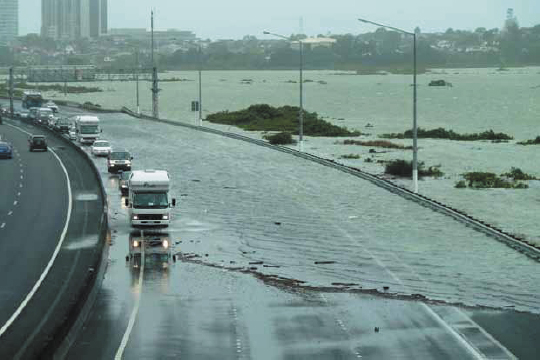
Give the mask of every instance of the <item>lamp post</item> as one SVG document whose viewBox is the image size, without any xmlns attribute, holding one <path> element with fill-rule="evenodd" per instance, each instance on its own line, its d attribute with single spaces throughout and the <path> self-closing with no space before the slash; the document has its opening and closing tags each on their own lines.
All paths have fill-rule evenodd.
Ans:
<svg viewBox="0 0 540 360">
<path fill-rule="evenodd" d="M 417 40 L 416 33 L 407 31 L 397 28 L 390 26 L 385 25 L 368 20 L 359 18 L 358 20 L 363 23 L 370 24 L 381 27 L 390 29 L 413 37 L 413 175 L 413 183 L 414 193 L 418 193 L 418 159 L 417 152 L 418 154 L 417 141 Z"/>
<path fill-rule="evenodd" d="M 299 88 L 300 92 L 299 97 L 299 151 L 303 152 L 303 92 L 303 43 L 300 39 L 298 40 L 299 46 L 299 51 L 300 55 L 299 62 L 299 80 L 300 84 Z M 289 37 L 284 36 L 279 34 L 273 33 L 264 30 L 263 34 L 268 35 L 272 35 L 286 40 L 292 42 L 293 40 Z"/>
<path fill-rule="evenodd" d="M 199 40 L 198 49 L 198 67 L 199 97 L 199 126 L 202 126 L 202 50 L 200 41 Z"/>
</svg>

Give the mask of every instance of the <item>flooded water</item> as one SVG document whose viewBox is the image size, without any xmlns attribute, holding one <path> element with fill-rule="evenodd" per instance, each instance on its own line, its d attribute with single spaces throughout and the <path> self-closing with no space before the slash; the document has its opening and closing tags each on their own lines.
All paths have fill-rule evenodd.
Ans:
<svg viewBox="0 0 540 360">
<path fill-rule="evenodd" d="M 117 147 L 129 149 L 135 158 L 133 167 L 168 169 L 174 182 L 172 195 L 179 200 L 169 230 L 179 252 L 196 255 L 202 262 L 217 266 L 247 268 L 265 274 L 303 281 L 305 285 L 331 287 L 339 283 L 348 283 L 351 289 L 374 289 L 407 295 L 421 294 L 429 298 L 449 302 L 510 308 L 540 313 L 540 298 L 536 290 L 540 279 L 536 262 L 498 242 L 450 218 L 411 202 L 359 179 L 329 168 L 262 147 L 192 130 L 135 119 L 119 114 L 102 114 L 103 135 Z M 116 220 L 126 217 L 119 195 L 111 195 L 109 206 Z M 107 186 L 116 194 L 115 177 L 106 174 L 105 159 L 96 159 Z"/>
<path fill-rule="evenodd" d="M 531 67 L 498 71 L 494 69 L 446 69 L 419 76 L 418 103 L 418 125 L 423 128 L 443 127 L 462 133 L 480 132 L 490 129 L 512 135 L 516 139 L 507 143 L 494 144 L 490 142 L 460 142 L 441 140 L 419 140 L 419 160 L 430 166 L 439 164 L 446 177 L 437 180 L 429 179 L 420 182 L 420 192 L 456 207 L 506 230 L 540 243 L 540 230 L 537 220 L 540 204 L 539 181 L 530 181 L 528 190 L 481 190 L 455 189 L 454 185 L 465 171 L 507 172 L 515 166 L 540 178 L 539 146 L 518 146 L 515 142 L 540 136 L 540 68 Z M 382 133 L 403 131 L 412 127 L 412 77 L 404 75 L 380 75 L 358 76 L 350 74 L 340 75 L 333 71 L 306 71 L 304 78 L 314 81 L 304 85 L 305 109 L 315 111 L 332 123 L 370 133 L 362 139 L 374 139 Z M 203 107 L 205 115 L 222 110 L 237 110 L 256 103 L 267 103 L 275 105 L 298 104 L 299 85 L 288 81 L 297 81 L 298 71 L 208 71 L 203 73 Z M 368 155 L 369 147 L 335 145 L 335 139 L 307 137 L 305 147 L 307 151 L 379 174 L 385 170 L 382 164 L 364 162 L 368 156 L 375 160 L 412 159 L 411 151 L 387 151 Z M 159 76 L 186 79 L 180 82 L 165 82 L 160 84 L 160 117 L 195 123 L 198 114 L 190 112 L 190 102 L 198 97 L 197 72 L 172 72 Z M 136 107 L 135 82 L 99 82 L 85 85 L 101 87 L 105 92 L 92 94 L 68 95 L 68 99 L 98 103 L 107 108 Z M 141 81 L 141 110 L 146 113 L 151 113 L 150 83 Z M 204 123 L 208 126 L 260 138 L 261 133 L 248 133 L 232 127 Z M 435 79 L 444 79 L 452 83 L 453 87 L 428 87 L 428 82 Z M 339 159 L 342 154 L 361 154 L 358 160 Z M 395 180 L 401 185 L 410 186 L 409 180 Z M 47 95 L 63 99 L 62 94 L 50 93 Z M 366 123 L 374 124 L 374 128 L 365 128 Z M 406 145 L 412 141 L 395 141 Z"/>
</svg>

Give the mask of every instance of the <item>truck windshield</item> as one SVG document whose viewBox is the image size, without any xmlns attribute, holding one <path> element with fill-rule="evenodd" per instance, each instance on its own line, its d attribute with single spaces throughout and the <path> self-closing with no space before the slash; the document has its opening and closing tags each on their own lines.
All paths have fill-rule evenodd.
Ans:
<svg viewBox="0 0 540 360">
<path fill-rule="evenodd" d="M 130 154 L 127 152 L 112 152 L 110 156 L 110 159 L 113 160 L 129 160 L 130 158 Z"/>
<path fill-rule="evenodd" d="M 163 209 L 169 206 L 166 192 L 138 192 L 134 194 L 133 203 L 133 208 L 148 208 Z"/>
<path fill-rule="evenodd" d="M 97 134 L 98 132 L 98 125 L 81 125 L 80 128 L 80 132 L 83 134 Z"/>
</svg>

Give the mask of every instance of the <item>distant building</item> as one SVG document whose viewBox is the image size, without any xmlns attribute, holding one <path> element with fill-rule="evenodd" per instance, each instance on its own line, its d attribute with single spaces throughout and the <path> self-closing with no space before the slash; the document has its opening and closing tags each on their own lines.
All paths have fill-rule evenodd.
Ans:
<svg viewBox="0 0 540 360">
<path fill-rule="evenodd" d="M 309 47 L 312 49 L 319 47 L 325 47 L 329 48 L 333 46 L 337 41 L 336 39 L 332 38 L 319 37 L 317 38 L 306 38 L 301 40 L 302 44 L 303 42 L 304 47 Z M 295 41 L 291 43 L 291 47 L 297 50 L 299 46 L 297 41 Z"/>
<path fill-rule="evenodd" d="M 18 0 L 0 0 L 0 43 L 7 43 L 13 41 L 18 35 Z"/>
<path fill-rule="evenodd" d="M 78 38 L 97 37 L 107 32 L 108 21 L 107 20 L 107 0 L 42 0 L 42 21 L 41 34 L 54 39 L 73 40 Z"/>
</svg>

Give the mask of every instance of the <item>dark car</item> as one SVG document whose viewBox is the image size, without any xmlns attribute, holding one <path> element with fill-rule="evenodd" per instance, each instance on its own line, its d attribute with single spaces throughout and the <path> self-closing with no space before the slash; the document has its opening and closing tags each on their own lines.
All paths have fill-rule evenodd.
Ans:
<svg viewBox="0 0 540 360">
<path fill-rule="evenodd" d="M 69 120 L 64 118 L 59 118 L 61 119 L 57 119 L 54 124 L 54 130 L 61 133 L 69 133 L 70 126 L 71 124 Z"/>
<path fill-rule="evenodd" d="M 13 150 L 11 144 L 8 143 L 3 141 L 0 141 L 0 158 L 9 158 L 9 159 L 13 157 Z"/>
<path fill-rule="evenodd" d="M 108 156 L 107 160 L 108 172 L 111 173 L 115 173 L 121 170 L 126 171 L 131 171 L 131 161 L 133 158 L 128 151 L 124 150 L 112 150 Z"/>
<path fill-rule="evenodd" d="M 29 145 L 29 150 L 32 151 L 40 149 L 41 150 L 47 151 L 47 144 L 45 136 L 41 135 L 33 135 L 28 139 Z"/>
<path fill-rule="evenodd" d="M 119 175 L 119 191 L 120 189 L 122 195 L 127 195 L 129 191 L 129 179 L 131 175 L 131 171 L 121 171 Z"/>
</svg>

